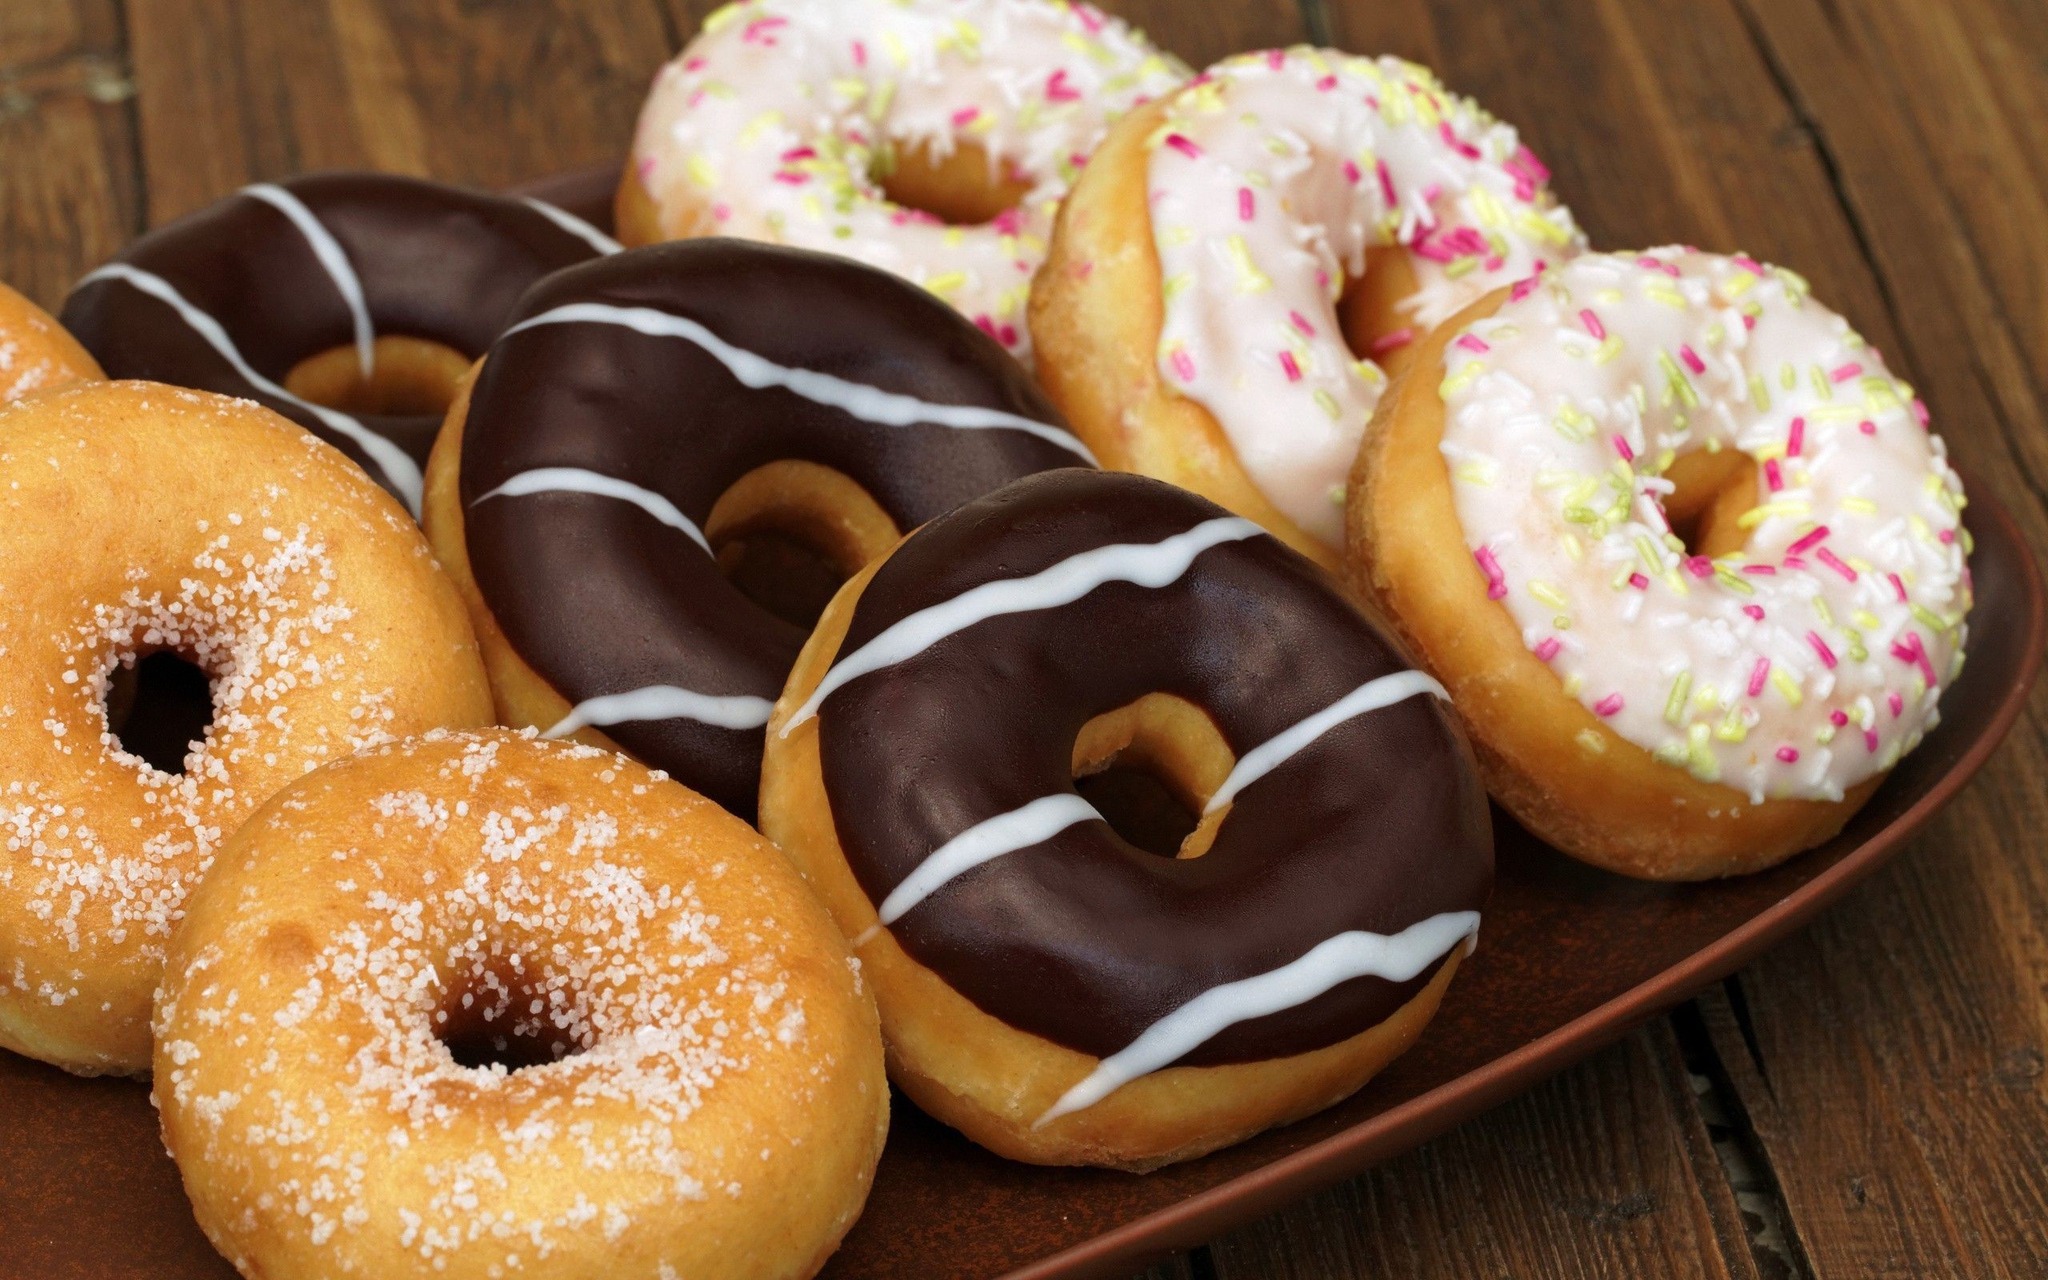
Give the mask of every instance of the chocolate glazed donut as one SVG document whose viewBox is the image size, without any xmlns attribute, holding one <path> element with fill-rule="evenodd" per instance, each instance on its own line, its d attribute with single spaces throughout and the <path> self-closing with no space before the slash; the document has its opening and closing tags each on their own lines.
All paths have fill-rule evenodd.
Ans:
<svg viewBox="0 0 2048 1280">
<path fill-rule="evenodd" d="M 62 310 L 62 322 L 115 378 L 146 379 L 252 399 L 289 417 L 336 446 L 417 513 L 424 465 L 446 402 L 422 412 L 346 412 L 290 390 L 293 371 L 310 358 L 342 348 L 360 381 L 373 381 L 379 364 L 417 351 L 420 339 L 444 350 L 457 371 L 489 347 L 521 293 L 549 272 L 617 249 L 615 242 L 579 219 L 539 201 L 491 196 L 407 177 L 337 172 L 255 185 L 140 238 L 110 263 L 81 278 Z M 393 338 L 415 340 L 413 351 L 392 350 Z"/>
<path fill-rule="evenodd" d="M 458 430 L 443 446 L 459 449 L 460 548 L 451 547 L 436 478 L 427 524 L 445 561 L 466 561 L 486 637 L 496 634 L 573 709 L 546 730 L 559 734 L 602 725 L 611 741 L 752 820 L 765 721 L 808 631 L 772 614 L 733 586 L 712 554 L 722 496 L 794 463 L 823 490 L 836 485 L 883 526 L 880 543 L 840 566 L 850 574 L 908 530 L 1028 473 L 1093 461 L 1017 364 L 988 337 L 918 287 L 843 258 L 731 240 L 695 240 L 640 249 L 562 272 L 534 288 L 479 370 Z"/>
<path fill-rule="evenodd" d="M 1103 1061 L 1035 1123 L 1091 1106 L 1126 1082 L 1165 1067 L 1245 1063 L 1300 1055 L 1356 1036 L 1401 1010 L 1474 932 L 1493 877 L 1489 810 L 1467 746 L 1430 678 L 1414 670 L 1305 558 L 1210 502 L 1152 479 L 1067 470 L 1023 480 L 924 527 L 883 563 L 861 591 L 829 671 L 807 691 L 793 681 L 780 739 L 815 715 L 818 770 L 842 857 L 898 946 L 978 1008 L 1012 1027 Z M 1235 760 L 1205 798 L 1207 849 L 1167 858 L 1127 843 L 1074 789 L 1076 744 L 1094 719 L 1160 693 L 1204 711 Z"/>
</svg>

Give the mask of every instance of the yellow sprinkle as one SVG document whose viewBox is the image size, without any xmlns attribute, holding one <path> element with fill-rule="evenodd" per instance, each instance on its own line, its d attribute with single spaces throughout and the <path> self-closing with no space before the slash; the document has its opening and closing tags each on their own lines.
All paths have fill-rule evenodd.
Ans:
<svg viewBox="0 0 2048 1280">
<path fill-rule="evenodd" d="M 1745 740 L 1749 731 L 1748 725 L 1742 719 L 1739 708 L 1730 708 L 1714 731 L 1715 737 L 1723 741 L 1739 743 Z"/>
<path fill-rule="evenodd" d="M 1532 580 L 1527 587 L 1529 594 L 1539 601 L 1555 609 L 1563 610 L 1569 607 L 1569 601 L 1557 588 L 1545 582 Z"/>
<path fill-rule="evenodd" d="M 962 271 L 953 271 L 934 276 L 924 283 L 929 291 L 943 296 L 959 289 L 967 283 L 966 273 Z"/>
<path fill-rule="evenodd" d="M 736 0 L 736 2 L 722 5 L 703 20 L 702 29 L 707 33 L 716 33 L 738 18 L 747 5 L 743 0 Z"/>
<path fill-rule="evenodd" d="M 705 188 L 715 188 L 717 184 L 717 172 L 710 160 L 701 153 L 691 155 L 686 161 L 686 170 L 692 181 Z"/>
<path fill-rule="evenodd" d="M 1691 725 L 1688 731 L 1688 746 L 1691 772 L 1702 781 L 1716 781 L 1720 775 L 1718 764 L 1709 746 L 1709 728 L 1704 722 Z"/>
<path fill-rule="evenodd" d="M 1752 373 L 1749 378 L 1749 387 L 1753 405 L 1760 412 L 1768 411 L 1772 402 L 1768 387 L 1760 375 Z M 1745 273 L 1743 279 L 1754 279 Z"/>
<path fill-rule="evenodd" d="M 1341 417 L 1341 408 L 1337 400 L 1328 390 L 1319 388 L 1313 394 L 1314 401 L 1332 421 L 1337 420 Z"/>
<path fill-rule="evenodd" d="M 1797 683 L 1786 672 L 1783 667 L 1774 667 L 1770 674 L 1770 680 L 1791 707 L 1799 707 L 1803 702 L 1803 695 Z"/>
<path fill-rule="evenodd" d="M 1724 294 L 1730 298 L 1739 297 L 1754 287 L 1757 277 L 1747 271 L 1737 271 L 1732 278 L 1724 284 Z"/>
<path fill-rule="evenodd" d="M 1662 573 L 1665 567 L 1662 553 L 1647 534 L 1637 534 L 1635 541 L 1635 546 L 1648 571 L 1653 575 Z"/>
<path fill-rule="evenodd" d="M 1581 748 L 1590 754 L 1599 755 L 1606 751 L 1606 741 L 1596 730 L 1589 728 L 1580 730 L 1575 736 L 1575 740 Z"/>
<path fill-rule="evenodd" d="M 1816 364 L 1810 367 L 1810 379 L 1816 394 L 1823 400 L 1833 400 L 1834 391 L 1833 384 L 1829 379 L 1825 370 L 1820 365 Z"/>
<path fill-rule="evenodd" d="M 1457 465 L 1453 470 L 1453 475 L 1463 482 L 1483 487 L 1492 487 L 1494 482 L 1492 474 L 1493 468 L 1491 464 L 1480 460 L 1468 460 Z"/>
<path fill-rule="evenodd" d="M 1610 362 L 1618 356 L 1622 349 L 1622 340 L 1618 335 L 1610 334 L 1598 347 L 1593 357 L 1595 364 L 1605 364 Z"/>
<path fill-rule="evenodd" d="M 1880 510 L 1874 501 L 1860 497 L 1846 497 L 1841 500 L 1841 506 L 1846 510 L 1864 515 L 1876 515 Z"/>
<path fill-rule="evenodd" d="M 1242 235 L 1231 235 L 1226 242 L 1226 250 L 1238 274 L 1238 286 L 1240 291 L 1250 293 L 1261 292 L 1272 287 L 1272 281 L 1254 262 L 1248 244 Z"/>
<path fill-rule="evenodd" d="M 1769 519 L 1780 516 L 1791 517 L 1802 517 L 1810 513 L 1810 504 L 1801 500 L 1782 499 L 1764 503 L 1744 513 L 1737 518 L 1737 526 L 1742 529 L 1752 529 Z"/>
<path fill-rule="evenodd" d="M 1663 717 L 1668 724 L 1677 725 L 1683 722 L 1686 698 L 1693 678 L 1690 670 L 1681 670 L 1672 682 L 1663 711 Z"/>
<path fill-rule="evenodd" d="M 1193 277 L 1188 273 L 1183 272 L 1169 276 L 1162 282 L 1162 290 L 1163 296 L 1168 302 L 1177 297 L 1193 284 Z"/>
</svg>

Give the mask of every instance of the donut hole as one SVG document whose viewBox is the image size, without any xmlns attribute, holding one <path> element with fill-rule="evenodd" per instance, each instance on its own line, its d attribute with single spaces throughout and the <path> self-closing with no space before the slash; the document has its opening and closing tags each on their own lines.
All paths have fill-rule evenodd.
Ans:
<svg viewBox="0 0 2048 1280">
<path fill-rule="evenodd" d="M 185 774 L 187 757 L 201 748 L 215 715 L 209 673 L 188 657 L 173 650 L 123 654 L 108 673 L 105 698 L 108 727 L 122 751 L 138 757 L 160 772 L 176 775 Z"/>
<path fill-rule="evenodd" d="M 1390 378 L 1398 375 L 1408 364 L 1423 335 L 1406 306 L 1420 286 L 1408 250 L 1390 245 L 1367 250 L 1365 272 L 1347 280 L 1336 307 L 1340 330 L 1350 351 L 1357 358 L 1374 360 Z"/>
<path fill-rule="evenodd" d="M 1758 466 L 1754 460 L 1740 451 L 1725 448 L 1717 451 L 1697 450 L 1677 456 L 1663 476 L 1675 486 L 1661 504 L 1667 521 L 1690 555 L 1714 558 L 1740 550 L 1748 541 L 1748 531 L 1740 527 L 1739 518 L 1758 503 Z"/>
<path fill-rule="evenodd" d="M 447 411 L 472 360 L 444 343 L 402 335 L 375 338 L 371 372 L 365 377 L 357 348 L 352 344 L 334 347 L 302 360 L 286 374 L 282 385 L 298 398 L 347 413 L 374 416 L 440 416 Z"/>
<path fill-rule="evenodd" d="M 1204 815 L 1204 807 L 1235 765 L 1235 756 L 1208 714 L 1177 694 L 1152 693 L 1088 721 L 1077 736 L 1071 761 L 1074 787 L 1124 840 L 1143 851 L 1167 857 L 1194 858 L 1206 852 L 1223 813 Z"/>
<path fill-rule="evenodd" d="M 705 522 L 704 532 L 722 571 L 737 590 L 771 614 L 805 630 L 812 628 L 839 587 L 868 563 L 886 553 L 898 539 L 897 527 L 864 488 L 842 473 L 812 462 L 785 460 L 764 465 L 744 475 L 720 496 Z"/>
<path fill-rule="evenodd" d="M 952 226 L 976 226 L 986 224 L 1020 203 L 1033 186 L 1028 177 L 1014 170 L 999 171 L 983 148 L 973 142 L 957 142 L 941 156 L 928 142 L 919 142 L 880 150 L 871 176 L 892 203 L 929 214 Z"/>
<path fill-rule="evenodd" d="M 561 1061 L 588 1048 L 577 1017 L 564 1015 L 560 991 L 550 993 L 527 966 L 492 963 L 485 966 L 446 999 L 435 1015 L 435 1034 L 457 1065 L 470 1069 L 500 1069 L 507 1073 Z"/>
</svg>

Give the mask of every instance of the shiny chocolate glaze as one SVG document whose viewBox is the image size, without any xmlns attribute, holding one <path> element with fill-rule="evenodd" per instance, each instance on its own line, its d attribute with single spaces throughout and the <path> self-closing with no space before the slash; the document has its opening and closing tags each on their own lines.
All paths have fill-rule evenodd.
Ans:
<svg viewBox="0 0 2048 1280">
<path fill-rule="evenodd" d="M 297 199 L 339 245 L 360 286 L 374 333 L 436 340 L 474 359 L 496 338 L 521 293 L 546 274 L 598 255 L 599 246 L 528 203 L 410 178 L 362 173 L 329 173 L 274 184 Z M 244 191 L 177 220 L 133 242 L 113 261 L 157 276 L 220 326 L 251 370 L 275 384 L 306 357 L 355 342 L 354 314 L 305 231 L 276 205 Z M 92 273 L 81 282 L 64 305 L 61 319 L 113 377 L 146 379 L 253 399 L 300 423 L 341 449 L 389 488 L 399 489 L 377 460 L 305 405 L 254 384 L 171 304 L 134 286 L 133 279 Z M 346 415 L 423 465 L 441 421 L 440 415 Z"/>
<path fill-rule="evenodd" d="M 1439 699 L 1418 695 L 1339 723 L 1238 793 L 1207 854 L 1182 861 L 1142 851 L 1095 819 L 961 873 L 889 926 L 898 943 L 984 1011 L 1015 1027 L 1096 1057 L 1122 1050 L 1145 1028 L 1207 990 L 1279 968 L 1345 930 L 1393 934 L 1439 913 L 1478 910 L 1491 888 L 1493 857 L 1488 807 L 1467 744 Z M 824 785 L 842 848 L 859 883 L 878 905 L 936 848 L 981 821 L 1073 787 L 1070 753 L 1084 723 L 1156 690 L 1202 706 L 1239 757 L 1374 679 L 1409 667 L 1393 645 L 1299 555 L 1264 534 L 1204 550 L 1180 577 L 1159 589 L 1112 581 L 1063 606 L 988 618 L 829 693 L 817 710 Z M 924 527 L 883 563 L 856 604 L 842 659 L 901 619 L 992 581 L 1025 577 L 1097 547 L 1162 541 L 1225 513 L 1202 498 L 1139 476 L 1074 470 L 1027 478 Z M 1441 958 L 1407 983 L 1355 977 L 1296 1007 L 1231 1025 L 1180 1060 L 1187 1066 L 1300 1054 L 1353 1036 L 1394 1013 L 1441 967 Z"/>
<path fill-rule="evenodd" d="M 473 575 L 501 628 L 520 655 L 571 703 L 655 686 L 774 700 L 807 634 L 740 594 L 698 542 L 633 502 L 579 491 L 485 497 L 516 476 L 543 468 L 576 468 L 651 489 L 700 528 L 723 492 L 748 472 L 773 461 L 798 458 L 836 469 L 864 487 L 900 529 L 910 529 L 1021 476 L 1077 463 L 1072 449 L 1020 429 L 878 424 L 779 386 L 748 387 L 702 344 L 597 321 L 514 326 L 492 347 L 474 387 L 463 436 L 460 485 Z M 916 286 L 846 259 L 747 242 L 709 239 L 653 246 L 564 271 L 539 285 L 518 304 L 517 322 L 568 307 L 636 308 L 697 324 L 743 356 L 940 406 L 975 406 L 1050 425 L 1062 420 L 1013 359 L 969 322 Z M 606 724 L 603 731 L 636 755 L 747 818 L 755 812 L 763 731 L 675 718 Z"/>
</svg>

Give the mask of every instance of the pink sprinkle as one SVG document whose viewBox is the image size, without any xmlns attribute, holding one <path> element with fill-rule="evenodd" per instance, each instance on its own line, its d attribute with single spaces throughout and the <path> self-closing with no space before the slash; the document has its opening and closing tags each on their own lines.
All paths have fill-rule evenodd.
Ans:
<svg viewBox="0 0 2048 1280">
<path fill-rule="evenodd" d="M 1761 277 L 1767 273 L 1761 264 L 1749 256 L 1740 254 L 1732 256 L 1731 260 L 1737 265 L 1757 276 Z"/>
<path fill-rule="evenodd" d="M 867 52 L 863 41 L 857 39 L 851 42 L 852 52 L 856 66 L 865 67 L 867 63 Z"/>
<path fill-rule="evenodd" d="M 1482 155 L 1477 147 L 1457 137 L 1448 120 L 1439 124 L 1440 136 L 1446 145 L 1462 157 L 1469 159 L 1478 159 Z"/>
<path fill-rule="evenodd" d="M 1742 608 L 1742 612 L 1754 620 L 1761 621 L 1765 616 L 1765 611 L 1762 606 L 1754 604 L 1745 604 Z"/>
<path fill-rule="evenodd" d="M 1640 571 L 1631 573 L 1628 580 L 1630 585 L 1637 590 L 1646 590 L 1650 580 Z"/>
<path fill-rule="evenodd" d="M 1742 573 L 1759 576 L 1774 576 L 1777 571 L 1775 567 L 1767 564 L 1753 563 L 1742 566 Z"/>
<path fill-rule="evenodd" d="M 1347 159 L 1343 165 L 1343 171 L 1348 182 L 1354 186 L 1362 179 L 1362 171 L 1354 161 Z"/>
<path fill-rule="evenodd" d="M 1394 185 L 1389 168 L 1383 159 L 1377 159 L 1376 164 L 1376 171 L 1384 200 L 1391 207 L 1398 203 Z"/>
<path fill-rule="evenodd" d="M 1908 598 L 1907 590 L 1899 574 L 1893 572 L 1885 574 L 1894 590 L 1897 601 L 1901 603 L 1907 602 Z"/>
<path fill-rule="evenodd" d="M 1322 92 L 1328 92 L 1334 90 L 1339 84 L 1338 78 L 1334 75 L 1325 75 L 1316 81 L 1316 88 Z"/>
<path fill-rule="evenodd" d="M 774 180 L 785 185 L 804 185 L 810 181 L 810 175 L 783 170 L 775 173 Z"/>
<path fill-rule="evenodd" d="M 1196 377 L 1196 365 L 1185 349 L 1176 349 L 1171 359 L 1171 363 L 1176 374 L 1183 382 L 1193 382 Z"/>
<path fill-rule="evenodd" d="M 1476 354 L 1484 354 L 1490 350 L 1489 345 L 1472 333 L 1465 333 L 1459 337 L 1456 343 L 1461 348 Z"/>
<path fill-rule="evenodd" d="M 1515 283 L 1511 290 L 1511 300 L 1518 302 L 1525 298 L 1539 286 L 1543 272 L 1547 269 L 1547 263 L 1539 258 L 1531 275 Z"/>
<path fill-rule="evenodd" d="M 1803 570 L 1806 566 L 1806 560 L 1802 557 L 1788 555 L 1783 562 L 1783 567 L 1789 570 L 1796 571 Z"/>
<path fill-rule="evenodd" d="M 1779 747 L 1775 753 L 1777 760 L 1787 764 L 1795 763 L 1801 758 L 1796 748 L 1786 745 Z"/>
<path fill-rule="evenodd" d="M 1623 461 L 1632 463 L 1635 455 L 1625 438 L 1618 433 L 1612 436 L 1612 444 Z"/>
<path fill-rule="evenodd" d="M 1279 361 L 1285 371 L 1290 382 L 1296 382 L 1301 379 L 1302 373 L 1295 356 L 1291 351 L 1281 351 L 1279 355 Z"/>
<path fill-rule="evenodd" d="M 950 118 L 954 128 L 962 128 L 973 122 L 980 114 L 980 108 L 976 106 L 967 106 L 955 111 Z"/>
<path fill-rule="evenodd" d="M 1887 703 L 1892 715 L 1896 718 L 1903 714 L 1904 702 L 1902 697 L 1897 691 L 1892 691 L 1887 694 Z"/>
<path fill-rule="evenodd" d="M 1787 455 L 1791 457 L 1797 457 L 1801 455 L 1804 437 L 1805 421 L 1804 417 L 1794 417 L 1790 424 L 1787 442 Z"/>
<path fill-rule="evenodd" d="M 1956 535 L 1954 530 L 1945 528 L 1939 531 L 1937 535 L 1938 540 L 1946 546 L 1954 543 Z"/>
<path fill-rule="evenodd" d="M 701 56 L 694 56 L 685 61 L 683 67 L 684 73 L 694 73 L 701 70 L 707 63 L 707 59 Z"/>
<path fill-rule="evenodd" d="M 1705 364 L 1695 351 L 1687 344 L 1682 344 L 1679 350 L 1680 355 L 1687 368 L 1694 374 L 1704 373 Z"/>
<path fill-rule="evenodd" d="M 1828 526 L 1820 525 L 1791 544 L 1786 551 L 1788 556 L 1802 554 L 1828 537 L 1830 531 Z"/>
<path fill-rule="evenodd" d="M 764 44 L 771 46 L 775 44 L 772 33 L 776 28 L 787 24 L 788 19 L 778 16 L 770 16 L 757 19 L 749 23 L 742 33 L 743 42 Z"/>
<path fill-rule="evenodd" d="M 1313 324 L 1297 311 L 1290 310 L 1288 317 L 1290 324 L 1299 332 L 1305 336 L 1313 338 L 1317 332 Z"/>
<path fill-rule="evenodd" d="M 1777 459 L 1773 458 L 1765 461 L 1763 469 L 1765 474 L 1768 490 L 1775 493 L 1781 491 L 1783 487 L 1782 469 Z"/>
<path fill-rule="evenodd" d="M 644 180 L 650 178 L 656 166 L 655 158 L 651 156 L 645 156 L 636 161 L 636 173 Z"/>
<path fill-rule="evenodd" d="M 1859 431 L 1867 436 L 1874 436 L 1877 430 L 1876 425 L 1873 421 L 1867 419 L 1859 422 Z"/>
<path fill-rule="evenodd" d="M 1704 579 L 1712 577 L 1714 573 L 1712 562 L 1705 556 L 1691 556 L 1684 561 L 1687 571 L 1697 578 Z"/>
<path fill-rule="evenodd" d="M 1766 684 L 1771 665 L 1769 657 L 1759 657 L 1753 666 L 1747 686 L 1748 696 L 1755 697 L 1761 694 Z"/>
<path fill-rule="evenodd" d="M 1874 753 L 1879 749 L 1879 735 L 1874 728 L 1863 730 L 1863 735 L 1867 750 Z"/>
<path fill-rule="evenodd" d="M 1179 133 L 1169 133 L 1164 140 L 1167 145 L 1187 158 L 1192 159 L 1200 158 L 1203 154 L 1202 148 L 1190 139 Z"/>
<path fill-rule="evenodd" d="M 1106 18 L 1098 9 L 1086 4 L 1076 4 L 1071 10 L 1077 19 L 1090 34 L 1099 34 L 1106 23 Z"/>
<path fill-rule="evenodd" d="M 1523 145 L 1518 148 L 1508 166 L 1526 173 L 1539 183 L 1547 182 L 1551 175 L 1549 170 L 1527 146 Z"/>
<path fill-rule="evenodd" d="M 1930 424 L 1930 413 L 1924 402 L 1918 398 L 1914 398 L 1911 403 L 1911 412 L 1916 422 L 1924 428 Z"/>
<path fill-rule="evenodd" d="M 1838 383 L 1845 382 L 1863 373 L 1863 366 L 1857 362 L 1850 362 L 1842 365 L 1830 372 L 1829 376 L 1831 381 Z"/>
<path fill-rule="evenodd" d="M 1815 553 L 1815 558 L 1853 584 L 1858 578 L 1857 572 L 1827 548 L 1823 547 Z"/>
<path fill-rule="evenodd" d="M 815 158 L 817 154 L 815 148 L 808 146 L 801 146 L 787 149 L 780 157 L 781 163 L 790 164 Z"/>
<path fill-rule="evenodd" d="M 1474 551 L 1475 560 L 1488 580 L 1488 598 L 1496 600 L 1503 598 L 1507 593 L 1504 574 L 1494 554 L 1489 547 L 1483 545 Z"/>
<path fill-rule="evenodd" d="M 1553 659 L 1561 648 L 1561 642 L 1554 636 L 1547 637 L 1535 648 L 1534 653 L 1540 660 L 1547 663 Z"/>
<path fill-rule="evenodd" d="M 1369 355 L 1378 356 L 1407 345 L 1415 339 L 1415 331 L 1411 328 L 1403 328 L 1386 334 L 1375 340 L 1369 347 Z"/>
<path fill-rule="evenodd" d="M 1675 278 L 1679 276 L 1681 272 L 1674 266 L 1650 255 L 1641 255 L 1636 260 L 1636 264 L 1640 267 L 1660 272 Z"/>
<path fill-rule="evenodd" d="M 1238 194 L 1238 208 L 1240 219 L 1247 222 L 1252 221 L 1255 215 L 1255 197 L 1253 191 L 1248 187 L 1241 187 Z"/>
<path fill-rule="evenodd" d="M 1595 704 L 1594 711 L 1602 717 L 1611 717 L 1619 713 L 1625 705 L 1623 694 L 1616 692 L 1608 695 Z"/>
<path fill-rule="evenodd" d="M 1755 315 L 1745 312 L 1741 318 L 1745 330 L 1753 330 L 1756 326 L 1757 320 Z"/>
<path fill-rule="evenodd" d="M 1597 340 L 1605 340 L 1607 333 L 1602 323 L 1594 312 L 1590 309 L 1583 309 L 1578 315 L 1590 336 Z"/>
<path fill-rule="evenodd" d="M 1005 323 L 1000 328 L 996 336 L 1005 347 L 1014 348 L 1019 344 L 1019 332 L 1014 324 Z"/>
<path fill-rule="evenodd" d="M 1284 69 L 1286 56 L 1284 51 L 1280 49 L 1273 49 L 1266 52 L 1265 59 L 1270 69 L 1276 71 Z"/>
<path fill-rule="evenodd" d="M 1063 68 L 1055 71 L 1047 81 L 1045 96 L 1049 101 L 1060 102 L 1068 102 L 1080 99 L 1082 95 L 1080 91 L 1067 83 L 1067 71 Z"/>
<path fill-rule="evenodd" d="M 1832 726 L 1839 728 L 1846 726 L 1848 722 L 1848 715 L 1840 709 L 1832 709 L 1829 713 L 1829 721 Z"/>
<path fill-rule="evenodd" d="M 714 204 L 712 211 L 715 220 L 721 222 L 730 220 L 732 216 L 732 208 L 723 201 Z"/>
<path fill-rule="evenodd" d="M 1832 649 L 1817 632 L 1809 630 L 1805 637 L 1825 667 L 1832 670 L 1838 665 L 1838 660 Z"/>
<path fill-rule="evenodd" d="M 1923 644 L 1917 632 L 1907 631 L 1904 642 L 1895 642 L 1891 650 L 1894 656 L 1917 667 L 1930 688 L 1936 687 L 1937 681 L 1936 676 Z"/>
</svg>

